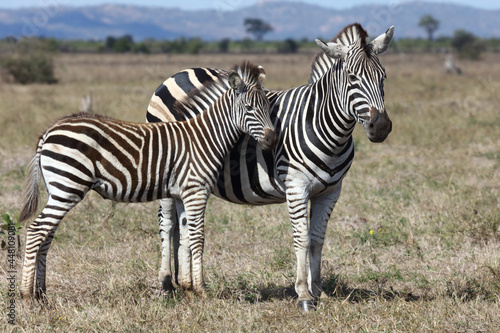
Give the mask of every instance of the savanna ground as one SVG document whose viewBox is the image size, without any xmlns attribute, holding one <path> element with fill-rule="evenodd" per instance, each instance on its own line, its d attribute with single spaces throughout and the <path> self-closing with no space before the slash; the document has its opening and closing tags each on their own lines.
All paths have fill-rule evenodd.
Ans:
<svg viewBox="0 0 500 333">
<path fill-rule="evenodd" d="M 442 72 L 444 55 L 392 55 L 381 56 L 388 75 L 385 87 L 387 109 L 393 121 L 393 131 L 383 144 L 370 143 L 359 125 L 355 132 L 356 158 L 344 182 L 343 192 L 330 221 L 323 253 L 322 281 L 329 298 L 321 301 L 316 311 L 305 315 L 299 311 L 294 296 L 295 263 L 290 225 L 284 205 L 253 207 L 232 205 L 211 197 L 206 218 L 205 279 L 209 293 L 203 299 L 181 291 L 161 295 L 157 279 L 160 257 L 156 215 L 158 203 L 125 205 L 103 200 L 94 192 L 68 214 L 59 229 L 48 256 L 48 306 L 31 305 L 18 299 L 23 254 L 16 258 L 16 298 L 8 297 L 6 250 L 0 250 L 1 330 L 38 332 L 101 331 L 129 332 L 170 331 L 314 332 L 383 331 L 488 332 L 500 330 L 500 115 L 499 111 L 500 73 L 500 54 L 487 54 L 478 62 L 459 62 L 465 74 L 456 77 Z M 59 84 L 22 86 L 3 82 L 0 87 L 0 213 L 9 211 L 16 220 L 21 208 L 21 194 L 27 166 L 40 133 L 56 118 L 77 110 L 82 96 L 92 90 L 96 112 L 126 120 L 143 121 L 150 95 L 165 78 L 186 67 L 205 66 L 227 68 L 246 57 L 264 66 L 268 74 L 265 87 L 283 89 L 307 83 L 312 55 L 200 55 L 196 56 L 84 55 L 58 55 L 55 62 Z M 13 298 L 15 303 L 16 324 L 7 324 L 7 305 Z M 23 227 L 20 238 L 24 247 L 25 231 Z"/>
</svg>

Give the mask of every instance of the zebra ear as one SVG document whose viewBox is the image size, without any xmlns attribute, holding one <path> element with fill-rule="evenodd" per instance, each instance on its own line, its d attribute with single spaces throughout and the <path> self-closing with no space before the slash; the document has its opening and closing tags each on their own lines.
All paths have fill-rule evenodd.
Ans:
<svg viewBox="0 0 500 333">
<path fill-rule="evenodd" d="M 381 54 L 385 53 L 388 49 L 390 45 L 393 38 L 394 32 L 394 26 L 391 26 L 385 33 L 381 35 L 376 38 L 369 44 L 375 54 Z"/>
<path fill-rule="evenodd" d="M 338 43 L 330 42 L 326 43 L 318 39 L 314 40 L 317 44 L 325 53 L 326 54 L 332 58 L 337 59 L 345 59 L 347 55 L 348 51 L 348 47 Z"/>
<path fill-rule="evenodd" d="M 244 83 L 239 74 L 235 71 L 231 71 L 228 76 L 228 80 L 230 87 L 240 93 L 243 91 Z"/>
<path fill-rule="evenodd" d="M 266 77 L 266 73 L 263 67 L 262 66 L 258 66 L 260 73 L 258 79 L 260 85 L 262 86 L 262 84 L 264 80 Z"/>
</svg>

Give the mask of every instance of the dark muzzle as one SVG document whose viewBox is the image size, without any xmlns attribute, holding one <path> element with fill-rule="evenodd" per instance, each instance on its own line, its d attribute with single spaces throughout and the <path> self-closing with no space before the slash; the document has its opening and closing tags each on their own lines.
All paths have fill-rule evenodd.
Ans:
<svg viewBox="0 0 500 333">
<path fill-rule="evenodd" d="M 383 142 L 387 137 L 392 130 L 392 123 L 388 116 L 387 112 L 383 111 L 382 112 L 372 107 L 370 111 L 371 115 L 370 121 L 364 124 L 365 131 L 370 141 L 375 142 Z"/>
<path fill-rule="evenodd" d="M 264 137 L 260 140 L 259 139 L 259 144 L 261 145 L 263 149 L 269 151 L 273 149 L 276 145 L 278 141 L 278 136 L 276 132 L 274 130 L 267 128 L 265 131 Z"/>
</svg>

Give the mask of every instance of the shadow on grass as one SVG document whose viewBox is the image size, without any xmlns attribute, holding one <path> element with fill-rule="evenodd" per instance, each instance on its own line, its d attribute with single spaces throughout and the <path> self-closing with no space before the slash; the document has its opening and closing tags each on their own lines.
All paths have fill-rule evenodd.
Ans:
<svg viewBox="0 0 500 333">
<path fill-rule="evenodd" d="M 419 296 L 409 292 L 395 291 L 392 286 L 386 287 L 384 283 L 378 284 L 371 289 L 354 288 L 350 288 L 347 283 L 340 278 L 339 275 L 332 275 L 323 280 L 323 290 L 329 300 L 348 301 L 354 303 L 359 303 L 377 299 L 383 299 L 387 301 L 399 300 L 403 300 L 407 302 L 413 302 L 421 300 L 432 300 L 427 296 Z M 252 303 L 276 300 L 296 299 L 298 296 L 296 293 L 293 285 L 286 286 L 273 284 L 264 286 L 248 285 L 240 281 L 237 285 L 220 287 L 219 286 L 209 292 L 217 298 L 230 299 L 235 299 Z"/>
<path fill-rule="evenodd" d="M 384 281 L 377 283 L 372 289 L 354 288 L 350 288 L 346 282 L 342 280 L 339 275 L 331 275 L 323 281 L 323 290 L 331 299 L 347 301 L 354 303 L 358 303 L 376 299 L 383 299 L 387 301 L 399 300 L 403 300 L 407 302 L 413 302 L 421 300 L 430 300 L 431 297 L 415 295 L 410 292 L 403 292 L 394 290 L 392 286 L 386 287 Z"/>
</svg>

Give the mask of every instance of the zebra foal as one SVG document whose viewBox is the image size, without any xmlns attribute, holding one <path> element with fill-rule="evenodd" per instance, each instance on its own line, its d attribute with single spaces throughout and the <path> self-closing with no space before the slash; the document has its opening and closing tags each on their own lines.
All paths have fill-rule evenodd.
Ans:
<svg viewBox="0 0 500 333">
<path fill-rule="evenodd" d="M 186 122 L 145 124 L 125 122 L 89 113 L 80 113 L 61 118 L 48 128 L 40 138 L 30 166 L 26 189 L 26 201 L 19 220 L 24 221 L 35 213 L 38 203 L 40 178 L 44 180 L 48 194 L 48 201 L 41 213 L 27 228 L 27 236 L 20 291 L 23 298 L 42 298 L 45 294 L 46 256 L 56 230 L 63 217 L 91 190 L 98 192 L 103 198 L 121 202 L 145 202 L 165 198 L 174 198 L 183 202 L 186 213 L 190 248 L 193 254 L 192 260 L 193 289 L 198 292 L 203 290 L 202 254 L 204 243 L 204 214 L 208 198 L 214 187 L 225 157 L 242 133 L 248 133 L 266 149 L 272 149 L 277 139 L 269 114 L 269 103 L 261 86 L 265 73 L 262 68 L 247 62 L 235 67 L 229 74 L 230 89 L 225 92 L 205 112 Z M 195 101 L 200 91 L 214 89 L 210 84 L 190 95 L 191 103 Z M 189 101 L 181 106 L 189 109 Z"/>
</svg>

